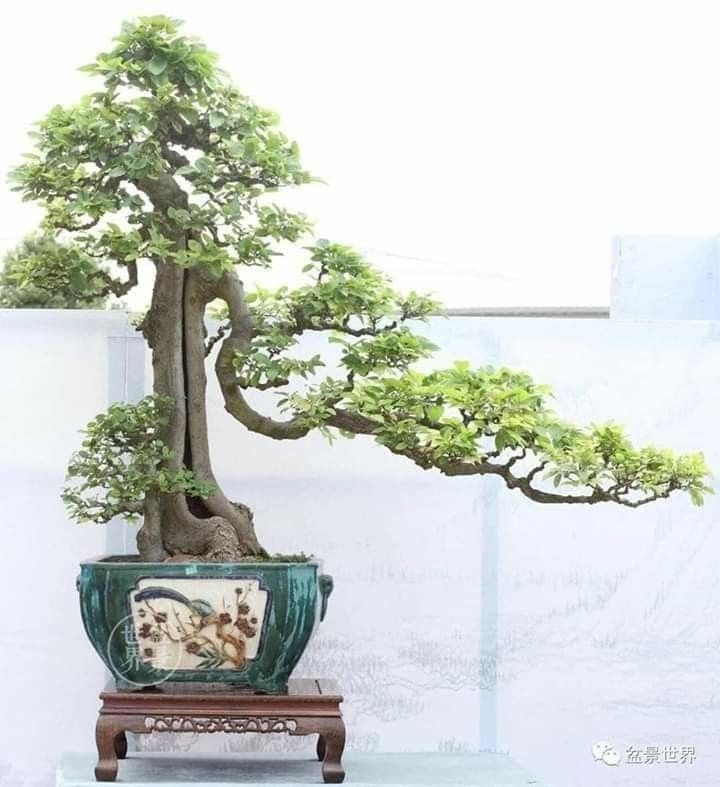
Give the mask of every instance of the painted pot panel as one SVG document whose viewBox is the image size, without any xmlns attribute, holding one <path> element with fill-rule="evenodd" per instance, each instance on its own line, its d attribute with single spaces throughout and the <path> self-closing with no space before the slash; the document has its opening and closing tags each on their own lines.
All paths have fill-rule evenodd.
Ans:
<svg viewBox="0 0 720 787">
<path fill-rule="evenodd" d="M 262 588 L 259 579 L 170 579 L 147 577 L 139 580 L 129 593 L 129 603 L 135 640 L 138 644 L 138 657 L 159 669 L 242 669 L 247 662 L 257 657 L 268 600 L 268 591 Z"/>
</svg>

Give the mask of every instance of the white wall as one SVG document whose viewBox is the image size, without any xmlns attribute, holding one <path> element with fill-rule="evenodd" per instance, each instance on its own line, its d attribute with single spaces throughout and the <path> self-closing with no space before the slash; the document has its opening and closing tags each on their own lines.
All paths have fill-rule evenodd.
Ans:
<svg viewBox="0 0 720 787">
<path fill-rule="evenodd" d="M 9 787 L 51 783 L 59 751 L 88 749 L 91 745 L 98 690 L 104 682 L 104 669 L 87 643 L 82 630 L 75 585 L 79 559 L 104 552 L 107 534 L 103 527 L 75 526 L 68 521 L 59 497 L 68 456 L 80 441 L 79 429 L 96 413 L 108 406 L 108 337 L 125 333 L 126 319 L 122 313 L 0 310 L 0 489 L 3 534 L 0 555 L 0 611 L 3 623 L 0 627 L 0 674 L 2 678 L 2 720 L 0 724 L 0 784 Z"/>
<path fill-rule="evenodd" d="M 366 440 L 342 441 L 331 447 L 318 437 L 286 445 L 249 435 L 223 412 L 218 391 L 210 386 L 211 441 L 220 480 L 233 497 L 253 506 L 260 532 L 270 549 L 311 551 L 323 557 L 337 584 L 328 615 L 297 674 L 337 676 L 344 688 L 351 747 L 369 750 L 507 750 L 539 778 L 555 786 L 668 783 L 689 773 L 671 765 L 612 769 L 591 759 L 590 746 L 603 738 L 619 745 L 695 744 L 699 756 L 688 783 L 709 785 L 717 758 L 720 684 L 715 664 L 720 628 L 716 614 L 720 591 L 716 570 L 718 502 L 695 510 L 683 498 L 636 511 L 610 507 L 548 507 L 533 505 L 490 480 L 444 478 L 417 469 Z M 62 750 L 92 750 L 94 715 L 104 673 L 81 632 L 74 587 L 77 560 L 103 551 L 104 530 L 68 524 L 57 497 L 67 456 L 78 440 L 77 429 L 107 402 L 107 337 L 126 334 L 120 314 L 1 312 L 0 356 L 4 373 L 0 464 L 6 526 L 0 664 L 15 717 L 4 716 L 0 739 L 1 784 L 49 784 L 53 761 Z M 712 467 L 720 467 L 719 428 L 712 408 L 720 382 L 720 327 L 717 323 L 456 318 L 433 321 L 427 332 L 443 348 L 438 364 L 457 358 L 522 366 L 555 388 L 561 414 L 584 421 L 617 418 L 636 437 L 686 450 L 705 449 Z M 231 749 L 288 745 L 285 738 L 155 737 L 150 747 Z M 30 731 L 52 721 L 61 723 L 39 755 Z"/>
<path fill-rule="evenodd" d="M 696 319 L 716 320 L 720 318 L 720 237 L 713 235 L 697 236 L 643 235 L 618 238 L 614 241 L 613 269 L 611 295 L 611 317 L 621 319 Z"/>
</svg>

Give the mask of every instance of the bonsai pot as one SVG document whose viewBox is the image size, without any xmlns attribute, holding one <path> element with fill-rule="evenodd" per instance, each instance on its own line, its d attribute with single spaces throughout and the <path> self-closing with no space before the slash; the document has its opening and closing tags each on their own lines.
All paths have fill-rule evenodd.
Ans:
<svg viewBox="0 0 720 787">
<path fill-rule="evenodd" d="M 320 561 L 292 562 L 183 563 L 143 562 L 137 556 L 101 557 L 81 563 L 78 587 L 83 624 L 91 643 L 121 688 L 143 688 L 169 681 L 231 684 L 269 693 L 281 693 L 286 689 L 288 678 L 302 655 L 318 623 L 324 618 L 333 583 L 331 576 L 322 574 Z"/>
</svg>

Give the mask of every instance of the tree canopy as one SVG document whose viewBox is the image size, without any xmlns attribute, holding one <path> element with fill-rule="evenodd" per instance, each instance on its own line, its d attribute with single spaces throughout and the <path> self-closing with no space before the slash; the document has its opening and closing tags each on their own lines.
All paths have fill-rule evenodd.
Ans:
<svg viewBox="0 0 720 787">
<path fill-rule="evenodd" d="M 447 475 L 492 475 L 532 500 L 543 503 L 618 503 L 633 508 L 684 490 L 698 505 L 710 490 L 702 454 L 679 455 L 650 446 L 635 449 L 621 428 L 613 423 L 579 428 L 556 417 L 549 405 L 550 391 L 520 371 L 458 363 L 446 369 L 427 371 L 427 360 L 435 348 L 422 332 L 422 322 L 440 309 L 433 299 L 418 293 L 400 294 L 362 255 L 343 244 L 312 240 L 310 220 L 272 200 L 277 191 L 313 180 L 301 165 L 298 147 L 279 130 L 277 115 L 259 107 L 233 85 L 203 43 L 180 33 L 178 22 L 165 17 L 145 17 L 124 25 L 112 48 L 83 69 L 102 85 L 71 107 L 55 106 L 34 130 L 35 149 L 13 173 L 17 188 L 44 207 L 48 229 L 71 237 L 87 258 L 113 261 L 125 275 L 106 283 L 119 295 L 136 285 L 139 263 L 155 264 L 155 301 L 142 327 L 156 357 L 156 400 L 118 409 L 90 426 L 86 443 L 71 465 L 68 498 L 75 517 L 103 521 L 109 513 L 141 511 L 148 490 L 204 497 L 214 512 L 229 508 L 212 499 L 214 479 L 204 454 L 204 411 L 191 409 L 204 391 L 204 357 L 212 353 L 227 411 L 250 430 L 278 440 L 302 438 L 311 431 L 371 436 L 392 452 Z M 298 288 L 244 290 L 242 276 L 249 267 L 269 267 L 291 243 L 305 245 L 307 284 Z M 334 355 L 303 355 L 301 338 L 309 332 L 322 332 L 335 347 Z M 279 391 L 283 413 L 256 409 L 247 392 Z M 219 333 L 205 338 L 204 316 L 209 304 L 219 298 Z M 182 362 L 164 347 L 178 347 L 174 318 L 186 333 Z M 162 363 L 184 364 L 184 388 L 172 389 L 176 379 Z M 194 447 L 192 468 L 188 465 L 185 433 L 172 432 L 173 423 L 189 430 Z M 146 427 L 154 423 L 152 439 L 135 429 L 140 414 Z M 163 343 L 174 329 L 174 344 Z"/>
</svg>

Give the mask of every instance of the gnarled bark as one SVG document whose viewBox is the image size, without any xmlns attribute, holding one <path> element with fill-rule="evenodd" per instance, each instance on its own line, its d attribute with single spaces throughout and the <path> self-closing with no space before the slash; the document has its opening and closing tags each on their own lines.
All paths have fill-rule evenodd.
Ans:
<svg viewBox="0 0 720 787">
<path fill-rule="evenodd" d="M 206 396 L 207 380 L 205 366 L 204 317 L 206 304 L 214 298 L 214 282 L 210 281 L 198 271 L 191 271 L 186 274 L 184 301 L 184 344 L 187 402 L 187 430 L 192 469 L 199 478 L 213 485 L 215 492 L 203 501 L 208 511 L 228 521 L 235 530 L 239 546 L 244 554 L 265 554 L 255 535 L 252 513 L 245 505 L 231 503 L 222 491 L 213 473 L 209 450 L 206 409 Z"/>
<path fill-rule="evenodd" d="M 209 498 L 202 500 L 188 500 L 183 494 L 161 495 L 159 501 L 159 528 L 155 523 L 158 512 L 146 505 L 146 520 L 138 540 L 138 546 L 144 559 L 153 560 L 164 553 L 172 559 L 195 559 L 211 561 L 233 561 L 249 555 L 265 554 L 255 535 L 252 514 L 246 506 L 230 502 L 221 490 L 213 473 L 209 455 L 205 396 L 206 386 L 203 315 L 206 303 L 213 297 L 211 288 L 198 272 L 185 270 L 175 264 L 158 261 L 151 308 L 145 323 L 145 332 L 152 351 L 155 394 L 170 397 L 173 403 L 170 418 L 159 436 L 172 451 L 169 468 L 175 470 L 185 466 L 193 471 L 198 478 L 211 484 L 215 490 Z"/>
<path fill-rule="evenodd" d="M 144 331 L 152 352 L 155 394 L 170 398 L 173 404 L 168 422 L 159 435 L 172 452 L 168 469 L 177 470 L 184 466 L 193 471 L 199 479 L 211 483 L 215 491 L 206 500 L 188 500 L 184 494 L 163 494 L 156 502 L 150 494 L 146 503 L 145 523 L 139 534 L 138 545 L 142 558 L 153 560 L 166 553 L 172 559 L 195 559 L 213 561 L 233 561 L 248 555 L 266 554 L 255 536 L 252 514 L 246 506 L 230 502 L 220 489 L 211 467 L 207 434 L 205 353 L 203 316 L 206 304 L 214 295 L 210 281 L 198 271 L 189 271 L 172 262 L 155 260 L 156 274 L 150 311 L 144 323 Z M 162 176 L 155 180 L 144 180 L 139 184 L 158 211 L 165 213 L 169 207 L 185 207 L 188 199 L 172 177 Z M 185 248 L 186 239 L 183 234 L 176 238 L 177 249 Z"/>
<path fill-rule="evenodd" d="M 145 560 L 152 561 L 161 561 L 169 556 L 164 546 L 162 535 L 162 508 L 159 494 L 155 491 L 151 491 L 146 494 L 143 508 L 144 514 L 143 524 L 139 530 L 137 536 L 138 551 Z"/>
</svg>

